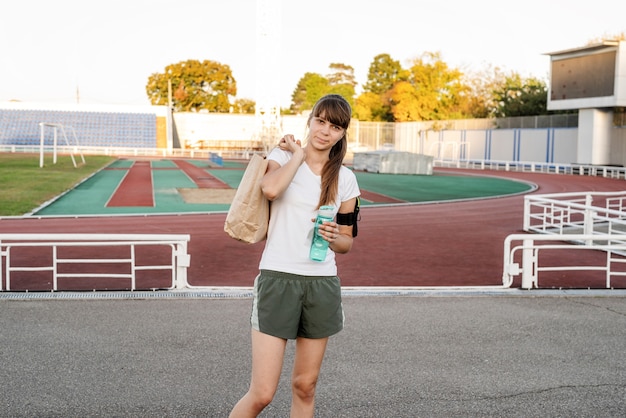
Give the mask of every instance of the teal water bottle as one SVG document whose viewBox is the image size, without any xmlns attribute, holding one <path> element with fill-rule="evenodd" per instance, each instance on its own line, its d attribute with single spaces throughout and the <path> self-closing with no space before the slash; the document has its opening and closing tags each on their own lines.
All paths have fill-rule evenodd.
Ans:
<svg viewBox="0 0 626 418">
<path fill-rule="evenodd" d="M 319 227 L 326 221 L 332 221 L 334 212 L 334 206 L 321 206 L 315 221 L 314 231 L 309 256 L 311 260 L 318 261 L 325 261 L 327 251 L 330 243 L 324 239 L 319 233 Z"/>
</svg>

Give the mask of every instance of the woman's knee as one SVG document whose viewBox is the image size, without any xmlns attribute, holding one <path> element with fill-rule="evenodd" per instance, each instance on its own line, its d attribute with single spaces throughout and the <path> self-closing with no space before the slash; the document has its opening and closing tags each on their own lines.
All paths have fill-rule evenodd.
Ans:
<svg viewBox="0 0 626 418">
<path fill-rule="evenodd" d="M 314 399 L 317 382 L 317 377 L 299 376 L 294 376 L 292 380 L 292 389 L 293 393 L 301 399 Z"/>
<path fill-rule="evenodd" d="M 265 387 L 261 388 L 255 388 L 251 389 L 249 393 L 255 405 L 256 409 L 260 410 L 264 408 L 270 404 L 275 396 L 276 390 L 269 387 Z"/>
</svg>

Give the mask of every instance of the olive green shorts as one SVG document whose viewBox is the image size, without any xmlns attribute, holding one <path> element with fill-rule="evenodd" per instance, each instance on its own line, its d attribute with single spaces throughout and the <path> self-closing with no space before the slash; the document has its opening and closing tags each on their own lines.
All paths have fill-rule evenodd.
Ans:
<svg viewBox="0 0 626 418">
<path fill-rule="evenodd" d="M 253 328 L 262 333 L 285 339 L 294 339 L 298 337 L 317 339 L 327 337 L 337 333 L 343 329 L 344 316 L 341 298 L 341 290 L 340 281 L 337 276 L 304 276 L 267 270 L 262 270 L 255 280 L 251 323 Z"/>
</svg>

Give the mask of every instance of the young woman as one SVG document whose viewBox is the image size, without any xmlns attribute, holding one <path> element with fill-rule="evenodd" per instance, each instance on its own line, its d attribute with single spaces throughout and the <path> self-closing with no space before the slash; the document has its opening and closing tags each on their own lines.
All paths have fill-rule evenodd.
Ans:
<svg viewBox="0 0 626 418">
<path fill-rule="evenodd" d="M 230 417 L 255 417 L 272 401 L 279 382 L 287 340 L 295 338 L 295 357 L 292 375 L 291 417 L 313 417 L 316 385 L 329 337 L 343 329 L 343 310 L 341 302 L 341 291 L 334 254 L 348 252 L 352 246 L 356 222 L 357 198 L 360 194 L 355 174 L 342 165 L 347 148 L 347 131 L 351 117 L 351 108 L 343 97 L 333 94 L 323 97 L 315 104 L 307 123 L 308 132 L 304 146 L 291 135 L 285 135 L 268 156 L 268 168 L 262 183 L 263 194 L 271 201 L 271 214 L 267 239 L 260 263 L 260 273 L 255 280 L 251 322 L 252 326 L 252 375 L 249 389 L 232 410 Z M 324 261 L 312 261 L 309 254 L 317 210 L 324 205 L 334 205 L 337 221 L 325 222 L 319 232 L 330 245 Z"/>
</svg>

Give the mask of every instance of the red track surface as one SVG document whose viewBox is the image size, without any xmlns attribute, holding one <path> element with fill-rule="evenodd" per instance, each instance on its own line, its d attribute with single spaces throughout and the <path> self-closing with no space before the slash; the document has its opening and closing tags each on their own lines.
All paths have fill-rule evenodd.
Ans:
<svg viewBox="0 0 626 418">
<path fill-rule="evenodd" d="M 382 203 L 406 203 L 405 201 L 397 199 L 381 194 L 372 192 L 365 190 L 361 190 L 361 198 L 362 198 L 371 202 Z"/>
<path fill-rule="evenodd" d="M 204 169 L 196 166 L 184 160 L 174 160 L 175 164 L 186 173 L 195 184 L 200 188 L 227 189 L 231 187 L 217 178 L 211 175 Z"/>
<path fill-rule="evenodd" d="M 502 274 L 503 242 L 508 235 L 521 232 L 523 217 L 523 195 L 462 202 L 439 203 L 405 206 L 363 207 L 358 237 L 350 254 L 337 256 L 343 286 L 445 286 L 500 285 Z M 0 219 L 0 232 L 97 233 L 97 232 L 190 234 L 191 265 L 188 271 L 189 282 L 193 285 L 212 286 L 251 286 L 257 271 L 263 243 L 248 245 L 233 240 L 223 230 L 225 214 L 80 218 Z M 624 190 L 626 183 L 622 180 L 580 176 L 528 173 L 484 172 L 457 170 L 444 170 L 448 172 L 496 175 L 502 177 L 524 180 L 539 185 L 536 194 L 579 191 L 615 191 Z M 567 272 L 541 276 L 539 285 L 543 288 L 559 287 L 568 288 L 604 288 L 604 275 L 587 272 Z M 606 255 L 598 251 L 576 251 L 576 260 L 601 260 Z M 626 288 L 626 279 L 612 282 L 615 288 Z M 19 288 L 17 283 L 12 283 L 13 289 Z"/>
<path fill-rule="evenodd" d="M 110 199 L 106 206 L 109 207 L 154 207 L 154 195 L 152 183 L 152 175 L 150 161 L 135 161 Z"/>
</svg>

